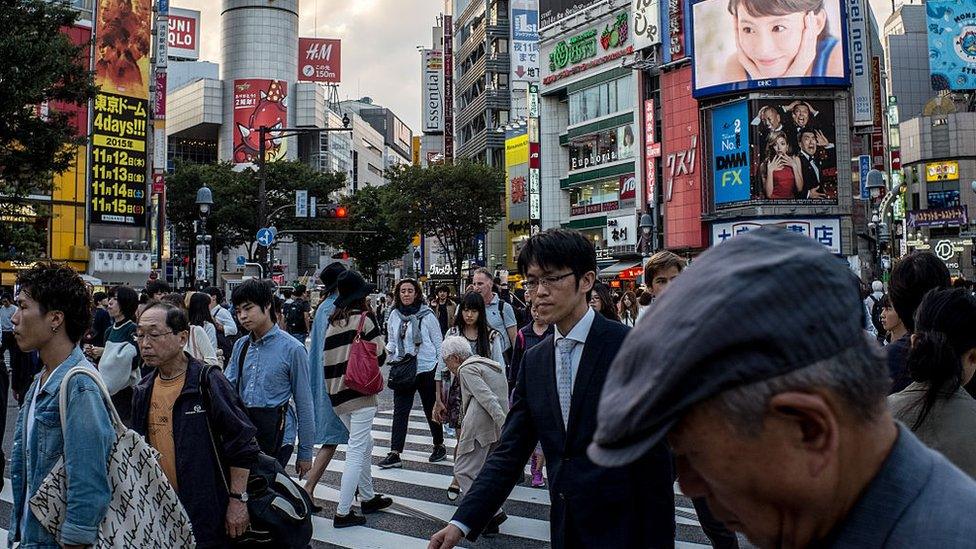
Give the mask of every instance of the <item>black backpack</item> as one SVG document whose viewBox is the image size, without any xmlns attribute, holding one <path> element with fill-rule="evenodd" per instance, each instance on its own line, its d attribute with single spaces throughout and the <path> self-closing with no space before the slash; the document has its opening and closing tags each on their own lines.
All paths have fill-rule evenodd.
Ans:
<svg viewBox="0 0 976 549">
<path fill-rule="evenodd" d="M 304 333 L 307 329 L 305 321 L 303 302 L 299 300 L 295 300 L 291 303 L 284 305 L 284 313 L 287 329 L 291 333 Z"/>
</svg>

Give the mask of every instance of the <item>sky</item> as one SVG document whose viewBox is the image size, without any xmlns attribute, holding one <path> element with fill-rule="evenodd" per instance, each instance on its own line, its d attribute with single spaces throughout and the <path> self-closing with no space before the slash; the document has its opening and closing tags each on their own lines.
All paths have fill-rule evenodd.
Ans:
<svg viewBox="0 0 976 549">
<path fill-rule="evenodd" d="M 437 0 L 300 0 L 299 33 L 300 37 L 342 38 L 342 82 L 339 88 L 340 99 L 357 99 L 363 96 L 372 97 L 375 103 L 392 109 L 416 134 L 420 132 L 420 105 L 421 101 L 420 56 L 415 46 L 431 47 L 431 29 L 443 5 Z M 201 2 L 197 0 L 173 0 L 171 6 L 201 11 L 201 60 L 220 63 L 221 9 L 222 2 Z"/>
</svg>

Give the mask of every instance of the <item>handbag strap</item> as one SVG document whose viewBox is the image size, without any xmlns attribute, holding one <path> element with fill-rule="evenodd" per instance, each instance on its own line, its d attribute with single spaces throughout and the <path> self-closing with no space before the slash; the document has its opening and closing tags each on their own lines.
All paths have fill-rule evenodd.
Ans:
<svg viewBox="0 0 976 549">
<path fill-rule="evenodd" d="M 244 365 L 246 357 L 250 344 L 250 335 L 245 335 L 245 340 L 238 358 L 238 374 L 236 379 L 235 388 L 236 392 L 240 394 L 241 381 L 244 375 Z"/>
<path fill-rule="evenodd" d="M 360 340 L 365 321 L 367 317 L 367 313 L 362 311 L 360 318 L 354 340 Z"/>
<path fill-rule="evenodd" d="M 67 372 L 61 382 L 59 393 L 59 410 L 62 433 L 63 438 L 67 439 L 66 435 L 67 425 L 64 419 L 67 413 L 68 399 L 68 382 L 76 375 L 85 375 L 92 379 L 101 392 L 102 399 L 105 404 L 111 420 L 113 424 L 113 428 L 117 434 L 121 434 L 125 432 L 126 428 L 112 402 L 108 390 L 100 376 L 90 369 L 83 366 L 76 366 Z"/>
<path fill-rule="evenodd" d="M 198 385 L 200 390 L 202 399 L 206 408 L 204 415 L 208 433 L 217 466 L 220 471 L 221 478 L 228 493 L 230 493 L 230 489 L 228 484 L 226 475 L 215 440 L 209 417 L 209 411 L 212 407 L 212 401 L 209 388 L 209 374 L 215 366 L 203 364 L 201 370 Z M 246 348 L 247 342 L 244 343 Z"/>
</svg>

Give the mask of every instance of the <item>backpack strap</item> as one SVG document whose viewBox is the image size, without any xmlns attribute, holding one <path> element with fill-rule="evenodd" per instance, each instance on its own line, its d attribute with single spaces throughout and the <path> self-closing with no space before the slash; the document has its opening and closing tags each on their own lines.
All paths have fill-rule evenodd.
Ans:
<svg viewBox="0 0 976 549">
<path fill-rule="evenodd" d="M 220 471 L 220 475 L 226 490 L 230 494 L 227 478 L 213 432 L 211 425 L 209 416 L 212 406 L 212 399 L 210 394 L 209 377 L 211 371 L 215 366 L 201 363 L 202 365 L 199 377 L 198 384 L 202 399 L 206 408 L 204 416 L 207 425 L 207 429 L 215 460 Z M 243 365 L 243 360 L 239 362 Z"/>
<path fill-rule="evenodd" d="M 244 365 L 247 353 L 251 342 L 249 335 L 246 335 L 238 360 L 238 374 L 236 379 L 235 388 L 236 392 L 240 394 L 241 381 L 244 375 Z"/>
</svg>

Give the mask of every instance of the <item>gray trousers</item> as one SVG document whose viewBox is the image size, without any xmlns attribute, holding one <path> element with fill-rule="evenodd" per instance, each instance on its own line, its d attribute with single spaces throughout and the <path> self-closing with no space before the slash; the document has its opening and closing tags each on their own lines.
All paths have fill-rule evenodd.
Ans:
<svg viewBox="0 0 976 549">
<path fill-rule="evenodd" d="M 489 453 L 497 446 L 497 442 L 485 447 L 475 441 L 473 450 L 463 454 L 456 455 L 455 460 L 454 473 L 462 494 L 466 494 L 470 488 L 483 466 Z"/>
</svg>

